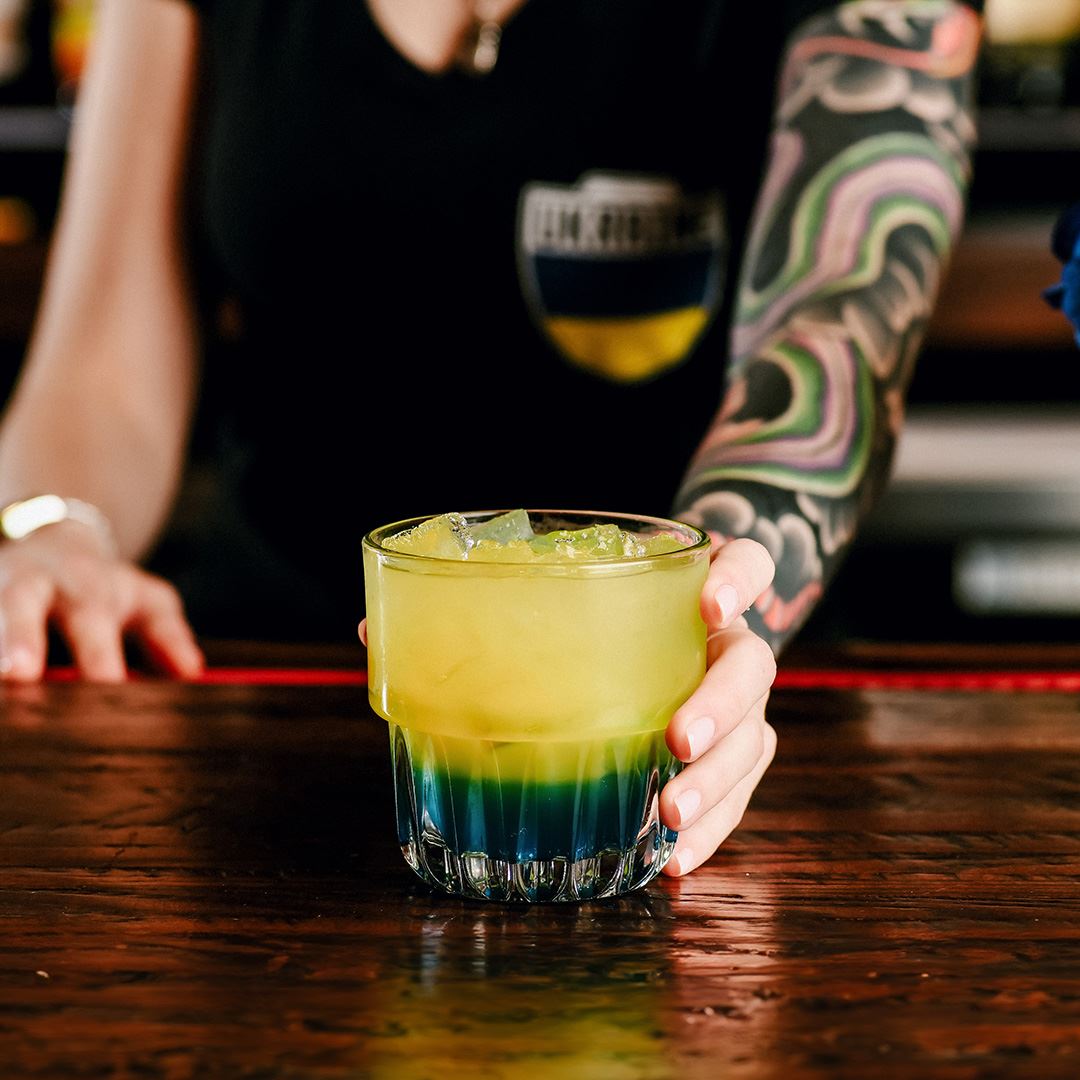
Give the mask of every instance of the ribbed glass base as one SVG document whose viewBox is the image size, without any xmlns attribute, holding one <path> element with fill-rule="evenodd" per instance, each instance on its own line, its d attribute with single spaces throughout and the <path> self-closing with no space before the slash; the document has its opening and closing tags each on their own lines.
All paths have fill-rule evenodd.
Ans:
<svg viewBox="0 0 1080 1080">
<path fill-rule="evenodd" d="M 431 886 L 465 897 L 506 901 L 547 902 L 584 900 L 619 895 L 644 885 L 659 873 L 674 849 L 676 834 L 658 822 L 659 790 L 681 767 L 667 749 L 661 732 L 571 744 L 497 743 L 429 735 L 390 724 L 399 838 L 406 862 Z"/>
</svg>

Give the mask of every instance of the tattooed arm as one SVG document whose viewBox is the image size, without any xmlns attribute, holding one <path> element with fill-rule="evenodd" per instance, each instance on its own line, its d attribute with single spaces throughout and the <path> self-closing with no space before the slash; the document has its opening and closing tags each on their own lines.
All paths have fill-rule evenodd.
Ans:
<svg viewBox="0 0 1080 1080">
<path fill-rule="evenodd" d="M 777 653 L 806 618 L 854 536 L 855 526 L 886 482 L 907 385 L 949 253 L 960 227 L 974 130 L 968 105 L 981 21 L 970 7 L 952 0 L 853 0 L 805 23 L 791 39 L 783 70 L 770 163 L 754 217 L 736 305 L 731 367 L 724 404 L 689 469 L 676 503 L 678 515 L 727 537 L 751 537 L 766 545 L 778 568 L 773 585 L 746 616 Z"/>
</svg>

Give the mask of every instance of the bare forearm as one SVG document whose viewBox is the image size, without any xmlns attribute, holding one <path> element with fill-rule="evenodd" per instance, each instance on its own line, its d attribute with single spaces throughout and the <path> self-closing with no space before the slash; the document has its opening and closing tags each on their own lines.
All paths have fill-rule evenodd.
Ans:
<svg viewBox="0 0 1080 1080">
<path fill-rule="evenodd" d="M 111 521 L 122 556 L 137 558 L 146 552 L 163 524 L 179 482 L 196 388 L 196 323 L 179 242 L 175 236 L 146 244 L 116 260 L 96 286 L 70 279 L 87 260 L 64 259 L 63 245 L 72 241 L 61 231 L 35 337 L 10 409 L 0 428 L 0 504 L 35 493 L 48 492 L 78 497 L 99 506 Z"/>
<path fill-rule="evenodd" d="M 122 244 L 123 230 L 110 246 L 93 246 L 76 230 L 80 223 L 70 204 L 81 195 L 75 188 L 59 228 L 34 339 L 9 411 L 0 428 L 0 504 L 42 491 L 78 497 L 99 506 L 111 520 L 121 554 L 134 559 L 146 552 L 162 526 L 179 481 L 196 390 L 198 350 L 188 274 L 175 222 L 153 223 L 136 241 Z"/>
<path fill-rule="evenodd" d="M 858 0 L 808 23 L 791 43 L 781 91 L 774 146 L 740 283 L 728 386 L 723 408 L 691 466 L 677 503 L 682 515 L 726 536 L 749 536 L 766 543 L 778 565 L 777 583 L 748 616 L 778 652 L 805 620 L 854 535 L 856 523 L 886 482 L 912 367 L 962 215 L 972 129 L 967 103 L 979 29 L 972 10 L 950 0 Z"/>
<path fill-rule="evenodd" d="M 130 408 L 93 382 L 78 378 L 48 392 L 24 393 L 0 429 L 0 505 L 30 495 L 48 492 L 81 498 L 100 507 L 110 519 L 122 555 L 136 559 L 147 551 L 162 526 L 175 493 L 181 470 L 182 441 L 161 431 L 152 431 L 143 417 L 133 416 Z"/>
</svg>

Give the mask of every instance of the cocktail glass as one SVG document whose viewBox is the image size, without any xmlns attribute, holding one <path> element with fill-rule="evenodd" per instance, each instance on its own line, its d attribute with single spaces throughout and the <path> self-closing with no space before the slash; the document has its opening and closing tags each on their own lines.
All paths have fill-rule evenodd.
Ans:
<svg viewBox="0 0 1080 1080">
<path fill-rule="evenodd" d="M 376 528 L 363 541 L 368 622 L 369 699 L 389 725 L 399 839 L 406 862 L 429 884 L 453 894 L 498 900 L 569 901 L 621 894 L 644 885 L 663 868 L 677 837 L 658 820 L 658 793 L 681 766 L 665 744 L 664 731 L 673 712 L 697 686 L 705 670 L 706 631 L 697 603 L 707 573 L 709 542 L 703 531 L 677 521 L 609 513 L 528 511 L 536 534 L 612 523 L 643 538 L 664 534 L 683 546 L 645 557 L 517 562 L 473 561 L 408 553 L 385 546 L 388 539 L 429 519 L 417 518 Z M 472 526 L 503 512 L 493 511 L 463 515 Z"/>
</svg>

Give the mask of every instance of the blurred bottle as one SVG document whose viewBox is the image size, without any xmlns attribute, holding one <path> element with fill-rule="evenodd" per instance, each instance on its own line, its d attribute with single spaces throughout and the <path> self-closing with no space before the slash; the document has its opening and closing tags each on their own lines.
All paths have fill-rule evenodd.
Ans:
<svg viewBox="0 0 1080 1080">
<path fill-rule="evenodd" d="M 15 196 L 0 197 L 0 246 L 16 246 L 24 243 L 34 236 L 36 229 L 35 211 L 26 199 Z"/>
<path fill-rule="evenodd" d="M 28 66 L 31 52 L 27 35 L 27 16 L 30 6 L 30 0 L 0 0 L 0 101 L 10 97 L 12 89 L 17 87 Z"/>
<path fill-rule="evenodd" d="M 1080 104 L 1080 89 L 1077 85 L 1078 45 L 1080 38 L 1080 0 L 986 0 L 987 45 L 982 64 L 981 97 L 983 104 L 1041 110 L 1053 110 Z"/>
<path fill-rule="evenodd" d="M 51 34 L 52 61 L 57 81 L 57 103 L 64 107 L 73 104 L 84 66 L 93 28 L 95 0 L 53 0 L 53 14 Z"/>
<path fill-rule="evenodd" d="M 1049 44 L 1066 42 L 1080 36 L 1080 0 L 986 0 L 986 23 L 989 39 L 996 44 Z"/>
<path fill-rule="evenodd" d="M 33 97 L 31 84 L 33 50 L 31 43 L 31 0 L 0 0 L 0 106 L 24 102 Z M 18 189 L 17 171 L 8 165 L 3 171 L 5 190 L 0 192 L 0 246 L 13 246 L 21 244 L 33 236 L 35 229 L 35 215 L 31 205 Z"/>
</svg>

